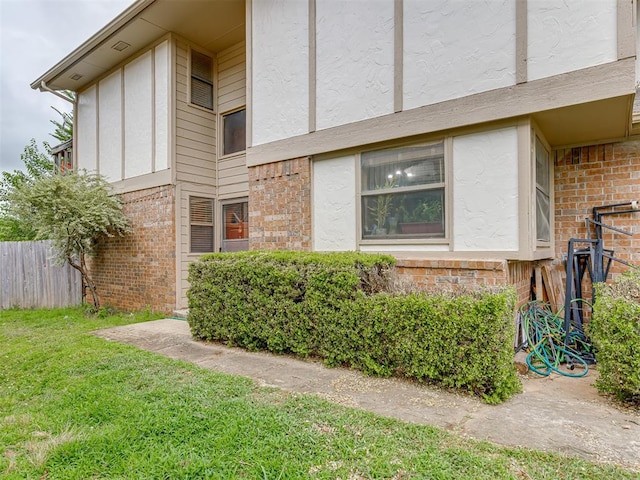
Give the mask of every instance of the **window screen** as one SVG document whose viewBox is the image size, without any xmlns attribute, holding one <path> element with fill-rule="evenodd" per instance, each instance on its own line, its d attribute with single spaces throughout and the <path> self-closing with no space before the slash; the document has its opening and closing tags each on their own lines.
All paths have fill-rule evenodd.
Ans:
<svg viewBox="0 0 640 480">
<path fill-rule="evenodd" d="M 208 109 L 213 110 L 213 58 L 193 50 L 191 52 L 191 103 Z"/>
<path fill-rule="evenodd" d="M 198 197 L 189 197 L 189 204 L 190 226 L 190 251 L 196 253 L 206 253 L 214 251 L 214 226 L 213 219 L 214 203 L 213 199 Z"/>
</svg>

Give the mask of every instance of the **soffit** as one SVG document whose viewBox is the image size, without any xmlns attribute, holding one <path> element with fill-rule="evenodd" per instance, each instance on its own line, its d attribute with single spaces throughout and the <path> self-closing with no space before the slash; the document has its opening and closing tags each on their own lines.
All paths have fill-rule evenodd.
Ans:
<svg viewBox="0 0 640 480">
<path fill-rule="evenodd" d="M 533 115 L 534 119 L 543 132 L 546 139 L 553 147 L 569 146 L 623 138 L 629 135 L 631 112 L 633 101 L 633 95 L 627 95 L 604 100 L 586 103 L 540 112 Z"/>
<path fill-rule="evenodd" d="M 32 88 L 40 88 L 41 81 L 45 81 L 48 87 L 55 90 L 79 90 L 144 48 L 157 39 L 170 32 L 175 33 L 196 44 L 212 52 L 217 52 L 243 40 L 245 36 L 245 0 L 139 0 L 128 9 L 38 79 L 31 84 Z M 119 42 L 125 42 L 130 46 L 120 52 L 111 48 Z"/>
</svg>

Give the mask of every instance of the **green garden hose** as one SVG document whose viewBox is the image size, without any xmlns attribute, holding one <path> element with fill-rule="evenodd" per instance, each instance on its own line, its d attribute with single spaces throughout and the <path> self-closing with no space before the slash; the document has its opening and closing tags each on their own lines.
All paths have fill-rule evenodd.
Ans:
<svg viewBox="0 0 640 480">
<path fill-rule="evenodd" d="M 559 312 L 554 314 L 547 303 L 539 301 L 533 301 L 522 306 L 520 311 L 527 337 L 527 341 L 531 350 L 526 359 L 527 366 L 534 372 L 542 376 L 548 376 L 553 372 L 569 377 L 582 377 L 588 373 L 588 364 L 576 348 L 589 346 L 583 333 L 576 331 L 564 332 L 563 323 Z M 559 368 L 562 363 L 566 363 L 571 370 L 578 369 L 575 373 Z"/>
</svg>

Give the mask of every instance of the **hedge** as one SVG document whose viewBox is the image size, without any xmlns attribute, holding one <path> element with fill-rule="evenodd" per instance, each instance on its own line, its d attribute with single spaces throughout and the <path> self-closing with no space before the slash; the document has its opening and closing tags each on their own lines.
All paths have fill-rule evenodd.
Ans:
<svg viewBox="0 0 640 480">
<path fill-rule="evenodd" d="M 596 285 L 596 301 L 593 307 L 592 319 L 588 327 L 588 332 L 592 342 L 597 348 L 596 358 L 600 375 L 595 384 L 598 390 L 616 395 L 621 400 L 640 405 L 640 270 L 630 270 L 610 285 L 601 283 Z"/>
<path fill-rule="evenodd" d="M 392 257 L 359 253 L 243 252 L 207 255 L 190 266 L 189 314 L 188 318 L 193 336 L 199 340 L 218 341 L 249 349 L 318 357 L 330 366 L 350 366 L 372 375 L 398 375 L 469 391 L 492 403 L 504 400 L 521 388 L 513 364 L 512 340 L 515 334 L 513 318 L 515 295 L 511 289 L 452 295 L 430 295 L 422 294 L 396 295 L 388 293 L 394 261 Z"/>
</svg>

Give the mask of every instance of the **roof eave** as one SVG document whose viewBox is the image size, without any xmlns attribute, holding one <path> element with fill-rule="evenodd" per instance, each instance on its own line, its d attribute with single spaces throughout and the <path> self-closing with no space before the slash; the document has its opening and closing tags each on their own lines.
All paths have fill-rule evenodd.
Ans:
<svg viewBox="0 0 640 480">
<path fill-rule="evenodd" d="M 38 89 L 42 91 L 42 81 L 45 85 L 58 76 L 102 44 L 107 39 L 134 19 L 150 5 L 157 0 L 137 0 L 113 20 L 87 40 L 36 80 L 30 84 L 32 89 Z"/>
</svg>

